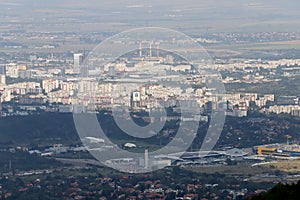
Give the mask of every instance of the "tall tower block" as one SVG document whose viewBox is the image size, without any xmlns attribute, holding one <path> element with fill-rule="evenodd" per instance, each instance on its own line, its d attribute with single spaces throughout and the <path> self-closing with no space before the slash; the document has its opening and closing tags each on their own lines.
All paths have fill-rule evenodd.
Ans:
<svg viewBox="0 0 300 200">
<path fill-rule="evenodd" d="M 73 55 L 74 59 L 74 73 L 78 74 L 79 72 L 80 74 L 80 65 L 82 64 L 83 60 L 83 54 L 81 53 L 77 53 L 79 54 L 75 54 Z"/>
</svg>

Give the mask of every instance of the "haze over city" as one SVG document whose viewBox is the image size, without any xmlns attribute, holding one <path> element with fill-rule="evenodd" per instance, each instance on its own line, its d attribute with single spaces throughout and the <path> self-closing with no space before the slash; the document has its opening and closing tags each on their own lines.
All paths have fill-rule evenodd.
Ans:
<svg viewBox="0 0 300 200">
<path fill-rule="evenodd" d="M 88 30 L 109 30 L 113 29 L 118 31 L 141 26 L 161 26 L 178 30 L 188 33 L 195 33 L 218 32 L 223 31 L 230 32 L 239 31 L 280 31 L 278 30 L 293 31 L 298 30 L 299 24 L 299 2 L 295 0 L 279 1 L 281 0 L 251 1 L 244 1 L 234 0 L 225 2 L 216 0 L 208 1 L 203 1 L 189 0 L 185 1 L 175 0 L 170 3 L 169 1 L 141 1 L 133 0 L 97 1 L 93 0 L 87 1 L 74 1 L 68 0 L 56 1 L 47 1 L 15 0 L 13 1 L 1 1 L 1 20 L 5 25 L 9 22 L 29 24 L 40 24 L 36 28 L 42 30 L 84 32 Z M 93 27 L 90 27 L 92 23 Z"/>
<path fill-rule="evenodd" d="M 39 1 L 27 0 L 0 0 L 0 199 L 170 199 L 190 200 L 202 199 L 299 199 L 300 179 L 300 76 L 300 3 L 295 0 L 252 0 L 246 1 L 194 0 L 152 1 L 138 0 L 90 1 L 68 0 Z"/>
</svg>

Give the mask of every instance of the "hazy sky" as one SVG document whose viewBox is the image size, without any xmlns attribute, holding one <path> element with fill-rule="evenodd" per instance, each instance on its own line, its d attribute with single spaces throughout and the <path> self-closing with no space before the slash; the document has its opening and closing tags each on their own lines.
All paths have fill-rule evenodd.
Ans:
<svg viewBox="0 0 300 200">
<path fill-rule="evenodd" d="M 88 0 L 86 1 L 72 0 L 0 0 L 0 5 L 2 22 L 8 19 L 7 16 L 12 17 L 21 22 L 36 20 L 56 21 L 63 20 L 72 23 L 78 22 L 83 23 L 123 23 L 129 26 L 159 26 L 177 29 L 192 28 L 197 26 L 201 29 L 214 31 L 229 30 L 249 30 L 262 29 L 271 30 L 275 29 L 294 30 L 300 30 L 300 4 L 299 0 L 265 0 L 261 1 L 255 0 L 232 0 L 228 1 L 216 0 L 174 0 L 170 1 L 154 0 L 150 1 L 140 0 L 112 0 L 108 1 L 98 0 Z"/>
</svg>

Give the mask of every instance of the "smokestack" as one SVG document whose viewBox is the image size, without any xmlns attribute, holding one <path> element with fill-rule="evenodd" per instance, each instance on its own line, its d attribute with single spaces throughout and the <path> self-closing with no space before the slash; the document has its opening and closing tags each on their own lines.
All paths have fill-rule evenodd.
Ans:
<svg viewBox="0 0 300 200">
<path fill-rule="evenodd" d="M 148 148 L 147 150 L 146 148 L 144 157 L 145 163 L 145 169 L 148 169 L 149 165 L 149 161 Z"/>
<path fill-rule="evenodd" d="M 142 50 L 142 43 L 140 41 L 140 53 L 139 51 L 140 55 L 140 57 L 141 59 L 143 55 Z"/>
<path fill-rule="evenodd" d="M 152 42 L 150 42 L 150 57 L 152 57 Z"/>
<path fill-rule="evenodd" d="M 160 43 L 157 43 L 157 57 L 159 57 L 159 53 Z"/>
</svg>

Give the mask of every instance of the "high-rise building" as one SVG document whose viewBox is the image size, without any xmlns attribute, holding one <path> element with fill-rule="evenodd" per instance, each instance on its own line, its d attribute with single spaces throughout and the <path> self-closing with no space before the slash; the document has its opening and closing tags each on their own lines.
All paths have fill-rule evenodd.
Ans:
<svg viewBox="0 0 300 200">
<path fill-rule="evenodd" d="M 109 77 L 115 77 L 115 67 L 114 66 L 110 66 L 109 69 Z"/>
<path fill-rule="evenodd" d="M 74 73 L 78 73 L 76 74 L 80 73 L 80 65 L 82 64 L 83 60 L 83 54 L 81 53 L 76 54 L 72 55 L 74 56 Z"/>
<path fill-rule="evenodd" d="M 131 103 L 131 108 L 136 108 L 140 107 L 141 99 L 141 95 L 139 91 L 136 91 L 132 92 L 130 103 Z"/>
<path fill-rule="evenodd" d="M 50 79 L 48 80 L 43 80 L 42 83 L 42 89 L 46 92 L 44 93 L 49 93 L 54 90 L 59 88 L 60 87 L 60 83 L 59 80 L 55 79 Z"/>
<path fill-rule="evenodd" d="M 0 74 L 2 75 L 6 75 L 6 66 L 0 66 Z"/>
<path fill-rule="evenodd" d="M 7 65 L 6 68 L 6 75 L 9 77 L 14 78 L 18 78 L 18 74 L 19 70 L 18 66 L 14 63 L 11 63 Z"/>
<path fill-rule="evenodd" d="M 0 84 L 2 85 L 6 85 L 6 76 L 2 74 L 0 74 Z"/>
</svg>

